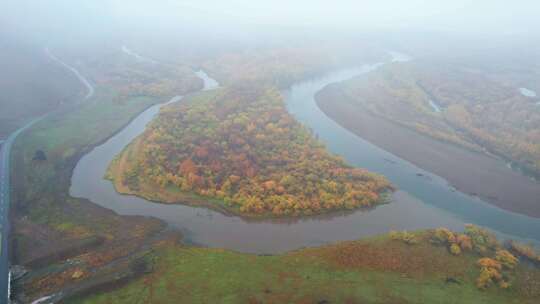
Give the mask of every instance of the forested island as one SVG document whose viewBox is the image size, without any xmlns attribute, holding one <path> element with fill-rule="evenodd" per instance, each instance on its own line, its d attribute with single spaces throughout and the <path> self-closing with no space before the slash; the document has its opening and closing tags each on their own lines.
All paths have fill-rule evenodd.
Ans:
<svg viewBox="0 0 540 304">
<path fill-rule="evenodd" d="M 385 201 L 384 193 L 393 189 L 390 183 L 383 177 L 363 169 L 350 167 L 341 157 L 330 154 L 309 130 L 296 121 L 287 111 L 279 91 L 274 88 L 250 84 L 233 86 L 192 96 L 181 102 L 165 106 L 147 129 L 118 156 L 109 167 L 107 177 L 113 181 L 118 192 L 129 194 L 135 194 L 154 201 L 202 205 L 245 216 L 294 216 L 315 214 L 336 210 L 372 207 Z"/>
</svg>

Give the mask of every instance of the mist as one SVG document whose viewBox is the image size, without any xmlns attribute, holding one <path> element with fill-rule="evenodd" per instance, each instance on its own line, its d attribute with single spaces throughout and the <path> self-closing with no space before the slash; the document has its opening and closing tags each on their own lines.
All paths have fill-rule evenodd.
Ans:
<svg viewBox="0 0 540 304">
<path fill-rule="evenodd" d="M 175 62 L 191 66 L 198 66 L 225 54 L 258 53 L 257 50 L 295 49 L 316 50 L 331 57 L 346 57 L 348 63 L 363 61 L 353 59 L 360 50 L 365 50 L 367 45 L 384 51 L 393 50 L 406 53 L 417 58 L 446 58 L 443 60 L 470 61 L 487 65 L 519 62 L 521 66 L 535 66 L 540 60 L 540 3 L 530 0 L 513 3 L 504 0 L 454 1 L 392 1 L 388 0 L 370 1 L 363 0 L 307 1 L 265 0 L 261 1 L 161 0 L 152 1 L 136 0 L 53 0 L 49 1 L 9 0 L 3 2 L 0 8 L 0 46 L 3 56 L 1 61 L 5 71 L 17 70 L 28 77 L 33 77 L 50 68 L 42 51 L 47 47 L 73 62 L 93 60 L 99 63 L 105 60 L 114 61 L 123 46 L 127 46 L 139 53 L 162 62 Z M 24 70 L 17 62 L 27 62 Z M 18 97 L 27 90 L 17 90 Z M 66 96 L 73 93 L 63 92 Z"/>
<path fill-rule="evenodd" d="M 540 246 L 540 0 L 473 0 L 2 0 L 0 7 L 0 303 L 88 303 L 266 303 L 279 301 L 285 303 L 453 303 L 457 294 L 467 303 L 537 303 L 540 296 L 540 252 L 519 242 Z"/>
<path fill-rule="evenodd" d="M 178 35 L 182 33 L 206 33 L 210 39 L 226 35 L 254 35 L 261 31 L 272 31 L 283 34 L 291 30 L 373 32 L 434 32 L 458 35 L 476 36 L 480 35 L 508 39 L 538 36 L 540 27 L 538 15 L 540 4 L 536 1 L 528 0 L 512 3 L 502 0 L 458 1 L 391 1 L 387 0 L 369 1 L 340 0 L 336 1 L 267 1 L 256 1 L 240 0 L 228 1 L 190 0 L 184 1 L 162 0 L 154 1 L 128 0 L 94 1 L 89 0 L 77 1 L 62 0 L 46 1 L 23 1 L 5 1 L 1 8 L 0 22 L 3 34 L 14 36 L 25 41 L 43 43 L 78 43 L 95 40 L 117 38 L 124 35 L 139 36 L 151 36 L 157 33 L 164 35 Z"/>
</svg>

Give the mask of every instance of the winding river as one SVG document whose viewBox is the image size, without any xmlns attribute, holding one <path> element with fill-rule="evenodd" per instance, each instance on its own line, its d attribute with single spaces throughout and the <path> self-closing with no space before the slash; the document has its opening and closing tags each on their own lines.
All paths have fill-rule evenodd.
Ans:
<svg viewBox="0 0 540 304">
<path fill-rule="evenodd" d="M 318 108 L 313 96 L 328 84 L 342 81 L 375 70 L 384 63 L 378 63 L 330 73 L 319 78 L 299 82 L 283 93 L 288 111 L 300 121 L 312 129 L 332 152 L 342 155 L 349 162 L 386 176 L 400 189 L 393 194 L 391 203 L 372 209 L 295 219 L 248 220 L 234 216 L 228 216 L 208 209 L 179 205 L 155 204 L 138 197 L 118 194 L 109 181 L 103 179 L 108 164 L 122 149 L 144 130 L 145 126 L 158 113 L 160 105 L 154 106 L 143 112 L 120 132 L 101 145 L 95 148 L 81 159 L 74 170 L 70 192 L 72 196 L 86 198 L 102 206 L 113 210 L 122 215 L 142 215 L 160 218 L 184 233 L 186 241 L 202 246 L 221 247 L 250 253 L 277 253 L 308 246 L 314 246 L 344 240 L 351 240 L 395 230 L 410 230 L 443 226 L 458 230 L 463 229 L 463 223 L 473 223 L 487 227 L 501 236 L 531 241 L 536 243 L 540 241 L 540 220 L 506 211 L 492 206 L 478 199 L 459 192 L 448 185 L 446 181 L 359 138 L 330 119 Z M 205 89 L 215 88 L 218 84 L 202 71 L 197 73 L 205 82 Z M 395 61 L 409 60 L 406 56 L 392 52 Z M 182 102 L 178 95 L 169 102 Z"/>
</svg>

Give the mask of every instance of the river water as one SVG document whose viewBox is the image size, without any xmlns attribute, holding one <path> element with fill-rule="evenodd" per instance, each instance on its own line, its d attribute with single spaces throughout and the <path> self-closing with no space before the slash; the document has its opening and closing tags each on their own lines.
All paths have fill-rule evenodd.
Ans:
<svg viewBox="0 0 540 304">
<path fill-rule="evenodd" d="M 537 96 L 536 92 L 532 90 L 526 88 L 520 87 L 519 90 L 521 94 L 527 97 L 529 97 L 533 98 Z"/>
<path fill-rule="evenodd" d="M 458 192 L 441 179 L 363 140 L 340 126 L 325 115 L 316 104 L 313 96 L 328 84 L 342 81 L 377 69 L 383 63 L 378 63 L 327 74 L 323 77 L 299 82 L 283 93 L 288 111 L 300 121 L 312 129 L 333 153 L 341 154 L 349 163 L 386 175 L 399 190 L 392 195 L 392 202 L 372 209 L 295 219 L 248 220 L 235 216 L 228 216 L 208 209 L 187 206 L 152 203 L 138 197 L 118 194 L 109 181 L 103 179 L 107 166 L 116 155 L 139 134 L 159 111 L 159 105 L 150 108 L 141 114 L 121 131 L 103 144 L 95 148 L 81 159 L 74 170 L 70 192 L 71 196 L 86 198 L 102 206 L 113 210 L 122 215 L 143 215 L 157 217 L 183 232 L 186 241 L 202 246 L 221 247 L 250 253 L 277 253 L 308 246 L 314 246 L 344 240 L 350 240 L 383 233 L 393 230 L 433 228 L 443 226 L 458 230 L 462 229 L 464 223 L 474 223 L 491 229 L 502 236 L 530 240 L 536 242 L 540 240 L 540 220 L 512 213 L 489 205 L 476 198 Z M 198 72 L 199 76 L 205 80 L 205 89 L 212 89 L 218 85 L 203 72 Z M 392 53 L 394 61 L 409 60 L 405 55 Z M 172 101 L 180 101 L 182 97 L 176 97 Z"/>
</svg>

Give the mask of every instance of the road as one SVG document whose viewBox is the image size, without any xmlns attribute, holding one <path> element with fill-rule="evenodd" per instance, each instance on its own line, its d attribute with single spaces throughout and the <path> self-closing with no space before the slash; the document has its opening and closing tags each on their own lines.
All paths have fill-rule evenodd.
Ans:
<svg viewBox="0 0 540 304">
<path fill-rule="evenodd" d="M 8 174 L 7 165 L 9 156 L 7 151 L 11 148 L 7 147 L 10 141 L 8 139 L 0 148 L 0 217 L 1 229 L 0 239 L 0 285 L 1 289 L 0 293 L 1 299 L 6 299 L 8 296 L 9 281 L 8 264 L 7 238 L 3 236 L 9 233 L 7 222 L 7 215 L 8 211 L 4 210 L 9 204 L 9 190 L 9 183 L 7 178 Z"/>
<path fill-rule="evenodd" d="M 24 126 L 14 132 L 5 140 L 0 148 L 0 303 L 9 303 L 9 298 L 10 288 L 9 257 L 8 242 L 10 230 L 9 220 L 10 198 L 10 157 L 12 145 L 17 137 L 23 132 L 39 121 L 52 114 L 54 111 L 50 113 L 36 118 L 29 122 Z M 47 49 L 44 50 L 50 59 L 60 64 L 76 76 L 85 87 L 87 92 L 83 100 L 89 99 L 94 93 L 94 89 L 90 82 L 73 67 L 67 64 L 56 57 Z"/>
<path fill-rule="evenodd" d="M 45 48 L 45 52 L 51 60 L 52 60 L 58 63 L 74 74 L 77 78 L 85 87 L 87 91 L 87 93 L 84 98 L 84 100 L 88 99 L 94 95 L 94 89 L 90 82 L 76 69 L 59 59 L 53 54 L 52 54 L 48 48 Z"/>
</svg>

